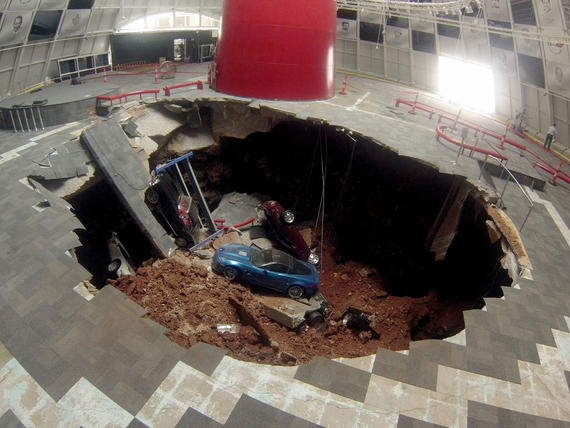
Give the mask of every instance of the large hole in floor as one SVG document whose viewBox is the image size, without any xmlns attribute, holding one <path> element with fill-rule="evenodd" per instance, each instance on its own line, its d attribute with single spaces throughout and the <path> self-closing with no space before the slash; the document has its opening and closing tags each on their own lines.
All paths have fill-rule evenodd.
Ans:
<svg viewBox="0 0 570 428">
<path fill-rule="evenodd" d="M 486 224 L 488 218 L 481 199 L 474 192 L 466 197 L 445 258 L 439 262 L 426 247 L 426 240 L 457 177 L 441 174 L 432 167 L 416 160 L 400 156 L 376 143 L 346 130 L 309 122 L 287 121 L 279 124 L 272 131 L 254 133 L 244 139 L 222 138 L 219 144 L 193 152 L 192 164 L 210 208 L 215 208 L 224 195 L 236 192 L 277 200 L 285 207 L 294 210 L 299 227 L 309 229 L 316 251 L 322 255 L 319 288 L 328 301 L 333 313 L 325 329 L 303 328 L 289 329 L 267 318 L 262 306 L 253 298 L 261 290 L 224 279 L 207 270 L 208 262 L 193 266 L 192 257 L 185 253 L 140 268 L 136 277 L 121 277 L 114 285 L 147 309 L 148 316 L 169 329 L 168 336 L 184 347 L 202 341 L 228 349 L 230 355 L 244 360 L 281 364 L 306 362 L 316 355 L 331 357 L 372 355 L 379 346 L 395 350 L 408 348 L 410 340 L 450 337 L 464 329 L 463 310 L 483 307 L 483 296 L 501 296 L 500 287 L 512 282 L 499 261 L 503 254 L 499 240 L 491 244 Z M 122 241 L 129 250 L 140 246 L 141 232 L 115 223 L 133 224 L 127 215 L 115 220 L 104 206 L 119 208 L 118 201 L 100 202 L 100 193 L 114 194 L 102 184 L 90 190 L 91 196 L 83 194 L 71 201 L 82 220 L 91 234 L 94 229 L 98 246 L 103 248 L 111 230 L 120 228 Z M 374 329 L 348 328 L 342 316 L 352 308 L 363 310 Z M 255 320 L 245 324 L 229 301 L 230 297 L 247 308 Z M 171 158 L 174 154 L 165 151 L 154 154 L 151 165 Z M 148 244 L 137 258 L 139 264 L 151 254 Z"/>
</svg>

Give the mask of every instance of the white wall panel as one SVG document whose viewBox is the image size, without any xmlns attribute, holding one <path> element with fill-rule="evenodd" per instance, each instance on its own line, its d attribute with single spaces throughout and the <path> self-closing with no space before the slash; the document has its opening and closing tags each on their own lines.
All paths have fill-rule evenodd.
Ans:
<svg viewBox="0 0 570 428">
<path fill-rule="evenodd" d="M 68 0 L 40 0 L 39 9 L 42 10 L 62 10 L 66 7 Z"/>
<path fill-rule="evenodd" d="M 387 25 L 384 36 L 384 43 L 390 46 L 398 48 L 405 49 L 410 47 L 409 30 L 404 28 L 396 27 Z"/>
<path fill-rule="evenodd" d="M 40 62 L 45 60 L 48 54 L 49 44 L 47 43 L 41 43 L 43 44 L 31 45 L 25 47 L 22 53 L 22 59 L 20 60 L 20 64 L 23 65 Z"/>
<path fill-rule="evenodd" d="M 15 10 L 22 11 L 27 11 L 35 9 L 36 5 L 38 4 L 38 0 L 11 0 L 9 5 L 8 10 L 15 11 Z"/>
<path fill-rule="evenodd" d="M 11 76 L 11 71 L 3 71 L 5 72 L 0 72 L 0 97 L 4 98 L 5 97 L 6 97 L 8 92 L 8 88 Z"/>
<path fill-rule="evenodd" d="M 96 9 L 92 11 L 92 16 L 90 20 L 87 32 L 106 30 L 112 30 L 118 13 L 119 13 L 119 8 L 115 9 Z"/>
<path fill-rule="evenodd" d="M 100 53 L 105 53 L 108 51 L 109 47 L 109 36 L 99 36 L 94 39 L 93 46 L 93 53 L 99 54 Z"/>
<path fill-rule="evenodd" d="M 539 42 L 534 38 L 532 38 L 532 34 L 534 34 L 536 38 L 537 28 L 533 26 L 525 25 L 515 24 L 515 30 L 520 31 L 524 33 L 529 33 L 530 37 L 518 36 L 515 37 L 515 42 L 518 52 L 526 55 L 538 58 L 542 56 Z"/>
<path fill-rule="evenodd" d="M 448 37 L 439 35 L 438 37 L 439 43 L 439 50 L 442 55 L 450 56 L 456 58 L 464 58 L 465 54 L 464 43 L 462 39 L 457 39 L 452 37 Z"/>
<path fill-rule="evenodd" d="M 546 79 L 548 87 L 551 91 L 560 95 L 564 97 L 570 98 L 570 66 L 566 64 L 562 64 L 551 62 L 546 62 Z"/>
<path fill-rule="evenodd" d="M 88 23 L 91 10 L 73 9 L 75 10 L 66 10 L 60 27 L 59 36 L 62 37 L 76 36 L 84 34 L 86 31 Z"/>
<path fill-rule="evenodd" d="M 11 69 L 13 68 L 16 57 L 18 50 L 16 49 L 8 49 L 10 50 L 5 50 L 1 52 L 0 53 L 0 70 Z"/>
<path fill-rule="evenodd" d="M 570 59 L 568 47 L 566 44 L 548 41 L 543 43 L 545 55 L 547 61 L 570 65 Z"/>
<path fill-rule="evenodd" d="M 485 15 L 487 19 L 508 22 L 510 21 L 509 16 L 509 7 L 507 1 L 509 0 L 484 0 L 484 5 Z"/>
<path fill-rule="evenodd" d="M 88 55 L 94 52 L 93 46 L 95 41 L 95 37 L 91 37 L 84 39 L 80 44 L 80 50 L 79 55 Z"/>
</svg>

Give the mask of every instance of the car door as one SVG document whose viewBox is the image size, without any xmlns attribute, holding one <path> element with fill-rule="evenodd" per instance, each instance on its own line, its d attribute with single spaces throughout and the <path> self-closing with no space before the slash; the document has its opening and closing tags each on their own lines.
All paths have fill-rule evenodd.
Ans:
<svg viewBox="0 0 570 428">
<path fill-rule="evenodd" d="M 281 292 L 285 292 L 287 289 L 290 281 L 290 277 L 288 273 L 288 266 L 281 263 L 274 262 L 266 265 L 262 266 L 262 272 L 259 276 L 258 280 L 259 280 L 258 284 L 264 287 L 272 289 Z"/>
</svg>

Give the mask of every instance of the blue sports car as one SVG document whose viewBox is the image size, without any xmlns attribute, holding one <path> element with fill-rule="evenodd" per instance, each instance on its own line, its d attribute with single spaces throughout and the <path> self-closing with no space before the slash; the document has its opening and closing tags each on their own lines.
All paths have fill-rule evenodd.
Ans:
<svg viewBox="0 0 570 428">
<path fill-rule="evenodd" d="M 316 268 L 312 265 L 297 259 L 286 253 L 276 250 L 263 250 L 256 247 L 233 243 L 225 245 L 217 250 L 213 259 L 213 271 L 222 274 L 229 280 L 241 279 L 279 292 L 288 294 L 291 298 L 297 299 L 304 296 L 309 297 L 316 293 L 319 277 Z"/>
</svg>

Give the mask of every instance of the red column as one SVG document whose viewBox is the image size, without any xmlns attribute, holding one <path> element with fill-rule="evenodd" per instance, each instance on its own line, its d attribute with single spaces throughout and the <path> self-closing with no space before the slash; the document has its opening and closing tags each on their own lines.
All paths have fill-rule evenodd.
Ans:
<svg viewBox="0 0 570 428">
<path fill-rule="evenodd" d="M 215 64 L 215 75 L 212 81 L 213 88 L 218 91 L 236 95 L 275 99 L 294 100 L 307 100 L 328 98 L 334 96 L 334 68 L 336 25 L 336 4 L 334 0 L 224 0 L 222 27 L 216 51 Z"/>
</svg>

